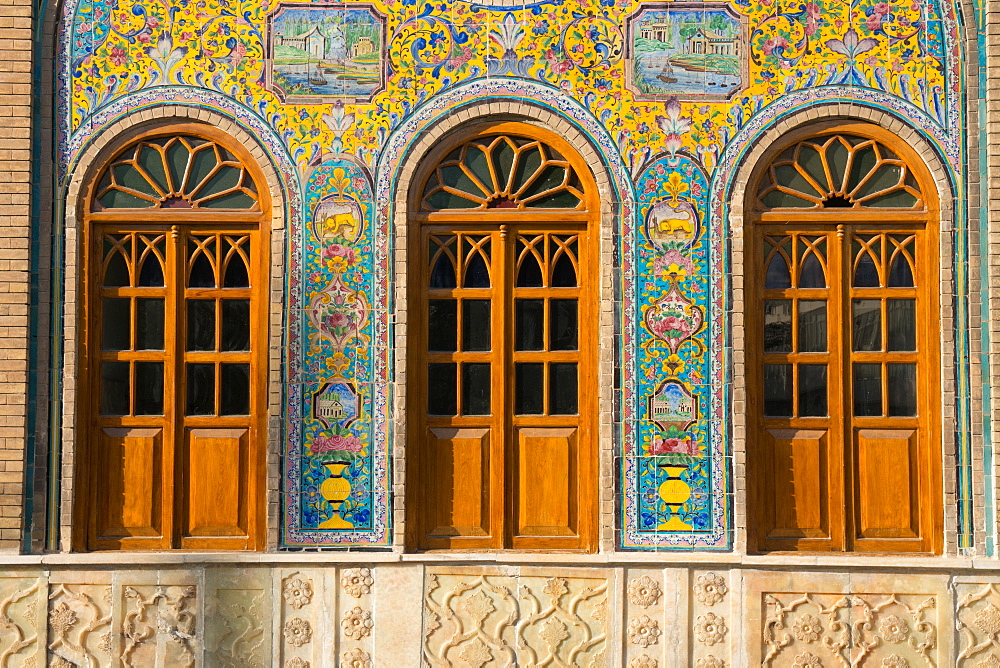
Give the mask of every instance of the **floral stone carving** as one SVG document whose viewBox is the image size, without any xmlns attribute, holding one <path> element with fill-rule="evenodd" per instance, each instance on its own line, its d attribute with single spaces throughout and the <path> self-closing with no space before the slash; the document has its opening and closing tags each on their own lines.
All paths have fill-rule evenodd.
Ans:
<svg viewBox="0 0 1000 668">
<path fill-rule="evenodd" d="M 295 617 L 285 622 L 283 629 L 283 634 L 287 643 L 296 647 L 300 647 L 310 642 L 312 635 L 312 630 L 309 622 L 301 618 Z"/>
<path fill-rule="evenodd" d="M 879 631 L 885 641 L 892 643 L 898 643 L 902 642 L 907 638 L 909 631 L 906 622 L 896 615 L 889 615 L 882 620 L 879 626 Z"/>
<path fill-rule="evenodd" d="M 345 614 L 341 622 L 341 626 L 344 634 L 352 639 L 359 640 L 370 635 L 374 624 L 371 613 L 356 606 Z"/>
<path fill-rule="evenodd" d="M 299 657 L 294 657 L 289 659 L 284 662 L 284 668 L 310 668 L 310 663 L 307 661 Z"/>
<path fill-rule="evenodd" d="M 629 639 L 633 644 L 645 647 L 656 644 L 661 633 L 657 621 L 647 616 L 644 616 L 631 620 L 628 627 L 628 633 Z"/>
<path fill-rule="evenodd" d="M 714 573 L 706 573 L 698 577 L 694 586 L 694 592 L 695 596 L 700 603 L 708 606 L 712 606 L 722 601 L 727 593 L 728 589 L 724 578 Z"/>
<path fill-rule="evenodd" d="M 695 668 L 726 668 L 726 662 L 723 660 L 709 654 L 708 656 L 698 659 L 695 664 Z"/>
<path fill-rule="evenodd" d="M 634 658 L 629 663 L 629 668 L 657 668 L 658 664 L 657 660 L 645 654 Z"/>
<path fill-rule="evenodd" d="M 344 570 L 341 576 L 341 586 L 348 594 L 355 598 L 359 598 L 363 595 L 370 593 L 373 582 L 372 574 L 370 568 L 352 568 Z"/>
<path fill-rule="evenodd" d="M 366 651 L 360 648 L 355 648 L 349 651 L 344 652 L 341 658 L 341 666 L 345 668 L 372 668 L 373 665 L 371 657 Z"/>
<path fill-rule="evenodd" d="M 631 603 L 640 607 L 645 608 L 655 604 L 661 595 L 661 591 L 657 582 L 648 576 L 642 576 L 631 581 L 628 587 L 628 598 Z"/>
<path fill-rule="evenodd" d="M 308 579 L 303 579 L 295 576 L 294 578 L 286 580 L 283 590 L 283 596 L 287 604 L 296 609 L 300 609 L 309 603 L 313 595 L 313 591 L 311 583 Z"/>
<path fill-rule="evenodd" d="M 807 643 L 811 643 L 818 640 L 823 631 L 820 619 L 813 615 L 807 614 L 795 620 L 793 630 L 797 639 Z"/>
<path fill-rule="evenodd" d="M 698 617 L 694 626 L 694 633 L 699 642 L 711 646 L 723 641 L 728 631 L 724 618 L 711 612 L 709 612 Z"/>
<path fill-rule="evenodd" d="M 793 664 L 793 668 L 823 668 L 823 665 L 820 659 L 811 653 L 806 652 L 795 656 Z"/>
</svg>

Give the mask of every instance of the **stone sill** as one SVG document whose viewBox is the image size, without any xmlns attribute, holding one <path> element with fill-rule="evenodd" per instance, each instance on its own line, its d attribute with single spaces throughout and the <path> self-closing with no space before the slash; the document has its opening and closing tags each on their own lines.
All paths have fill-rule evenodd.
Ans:
<svg viewBox="0 0 1000 668">
<path fill-rule="evenodd" d="M 442 564 L 539 565 L 634 567 L 708 567 L 775 570 L 903 569 L 924 572 L 940 572 L 1000 570 L 1000 559 L 930 556 L 814 555 L 744 555 L 726 552 L 617 552 L 594 554 L 559 553 L 461 552 L 441 552 L 406 554 L 397 552 L 335 551 L 313 552 L 177 552 L 119 552 L 55 553 L 40 555 L 0 555 L 0 567 L 61 567 L 102 566 L 145 567 L 254 565 L 279 567 L 292 564 L 327 565 L 359 563 L 368 564 L 407 564 L 438 565 Z"/>
</svg>

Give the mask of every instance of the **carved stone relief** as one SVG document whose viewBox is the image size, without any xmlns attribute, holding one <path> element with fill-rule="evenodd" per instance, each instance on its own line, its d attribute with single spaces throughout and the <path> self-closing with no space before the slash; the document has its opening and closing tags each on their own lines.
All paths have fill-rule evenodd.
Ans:
<svg viewBox="0 0 1000 668">
<path fill-rule="evenodd" d="M 956 626 L 959 636 L 958 665 L 964 668 L 1000 668 L 1000 584 L 995 583 L 964 583 L 956 586 Z"/>
<path fill-rule="evenodd" d="M 37 577 L 26 578 L 0 578 L 0 666 L 15 665 L 25 665 L 36 658 L 44 648 L 44 642 L 39 642 L 40 638 L 44 638 L 44 625 L 40 623 L 39 609 L 44 610 L 45 585 L 43 580 Z"/>
<path fill-rule="evenodd" d="M 112 643 L 115 638 L 111 631 L 112 588 L 110 584 L 52 584 L 49 591 L 47 616 L 49 665 L 54 665 L 61 661 L 70 665 L 89 666 L 105 666 L 111 664 Z M 39 613 L 35 610 L 31 610 L 32 616 Z"/>
<path fill-rule="evenodd" d="M 729 618 L 730 588 L 727 572 L 696 572 L 691 573 L 691 596 L 689 600 L 691 607 L 691 655 L 697 668 L 725 668 L 731 654 L 730 648 L 732 644 L 732 625 Z"/>
<path fill-rule="evenodd" d="M 607 644 L 607 601 L 608 581 L 605 574 L 588 570 L 568 578 L 571 568 L 550 572 L 545 569 L 516 569 L 430 567 L 425 577 L 423 659 L 431 666 L 469 665 L 473 667 L 519 665 L 566 665 L 594 667 L 611 665 Z"/>
<path fill-rule="evenodd" d="M 370 668 L 374 665 L 373 661 L 374 619 L 372 611 L 373 593 L 377 585 L 374 570 L 369 567 L 342 568 L 339 573 L 338 608 L 339 612 L 338 645 L 341 660 L 340 665 L 352 668 Z M 330 629 L 335 628 L 336 620 L 330 620 Z"/>
<path fill-rule="evenodd" d="M 280 643 L 282 666 L 289 668 L 307 668 L 321 665 L 323 639 L 320 635 L 321 631 L 333 627 L 329 623 L 321 626 L 317 617 L 321 612 L 323 607 L 322 599 L 324 590 L 322 571 L 304 571 L 291 570 L 282 572 L 276 584 L 275 604 L 280 608 L 280 616 L 276 630 L 277 635 L 276 640 Z"/>
<path fill-rule="evenodd" d="M 121 663 L 129 668 L 162 665 L 180 668 L 194 665 L 200 650 L 197 625 L 197 588 L 193 585 L 127 585 L 122 588 L 123 604 Z"/>
<path fill-rule="evenodd" d="M 270 665 L 271 646 L 270 621 L 271 616 L 270 583 L 270 573 L 264 569 L 242 569 L 237 572 L 212 569 L 206 572 L 206 615 L 211 622 L 206 625 L 206 648 L 208 664 L 227 668 L 264 668 Z"/>
<path fill-rule="evenodd" d="M 764 593 L 763 666 L 792 666 L 796 668 L 816 668 L 868 666 L 891 668 L 903 667 L 938 666 L 937 596 L 921 594 L 890 594 L 789 593 Z"/>
</svg>

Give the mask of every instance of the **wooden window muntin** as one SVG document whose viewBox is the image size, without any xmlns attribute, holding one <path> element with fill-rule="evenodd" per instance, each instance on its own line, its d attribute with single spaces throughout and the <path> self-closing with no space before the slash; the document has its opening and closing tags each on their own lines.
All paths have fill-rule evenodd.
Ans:
<svg viewBox="0 0 1000 668">
<path fill-rule="evenodd" d="M 843 125 L 825 124 L 764 154 L 762 164 L 788 151 L 782 147 L 827 142 L 841 132 L 889 145 L 913 176 L 909 184 L 921 195 L 917 207 L 901 209 L 823 207 L 807 212 L 787 208 L 759 211 L 748 216 L 746 329 L 748 358 L 748 491 L 752 509 L 748 530 L 750 551 L 938 552 L 941 548 L 942 512 L 941 490 L 937 267 L 937 205 L 929 173 L 914 151 L 886 133 L 860 124 Z M 806 300 L 819 297 L 828 301 L 827 352 L 765 352 L 763 307 L 768 299 Z M 796 403 L 791 416 L 767 416 L 764 409 L 766 386 L 765 363 L 829 363 L 827 416 L 801 416 Z M 768 237 L 807 236 L 826 239 L 829 277 L 826 289 L 766 286 Z M 885 364 L 916 364 L 916 416 L 888 415 Z M 886 299 L 915 300 L 915 351 L 887 350 Z M 853 372 L 855 363 L 881 365 L 882 416 L 854 415 Z M 908 452 L 910 484 L 905 494 L 894 494 L 873 475 L 873 454 L 882 446 Z M 852 307 L 855 300 L 879 302 L 881 349 L 854 350 Z M 878 264 L 880 287 L 857 287 L 852 279 L 857 261 L 856 239 L 863 241 L 885 239 Z M 891 262 L 903 258 L 913 270 L 914 287 L 887 286 Z M 910 499 L 906 510 L 882 510 L 873 502 L 876 490 L 889 500 Z M 904 517 L 910 528 L 879 529 L 880 515 Z M 817 506 L 796 504 L 811 497 Z M 899 473 L 898 461 L 886 465 Z M 788 501 L 788 492 L 800 496 L 793 502 Z M 899 247 L 909 238 L 909 251 Z"/>
<path fill-rule="evenodd" d="M 264 533 L 264 463 L 267 366 L 266 362 L 267 282 L 266 263 L 269 205 L 257 186 L 265 182 L 248 151 L 217 130 L 187 122 L 138 134 L 104 164 L 81 198 L 84 234 L 84 325 L 81 337 L 81 382 L 88 392 L 81 397 L 81 457 L 74 547 L 79 550 L 128 549 L 260 549 Z M 104 173 L 141 145 L 175 143 L 179 140 L 203 146 L 239 165 L 242 186 L 256 197 L 250 207 L 235 209 L 203 209 L 196 206 L 113 208 L 92 205 Z M 102 363 L 119 358 L 129 362 L 159 360 L 164 366 L 163 411 L 161 415 L 103 415 L 101 403 Z M 104 351 L 103 298 L 113 297 L 134 299 L 155 294 L 164 299 L 164 350 Z M 163 243 L 163 286 L 157 287 L 102 286 L 102 244 L 108 235 L 158 238 Z M 236 346 L 245 350 L 225 350 L 219 312 L 211 350 L 187 350 L 187 305 L 193 300 L 211 301 L 235 322 L 246 322 L 246 333 L 229 326 L 227 334 L 238 334 Z M 187 386 L 186 364 L 211 364 L 215 370 L 211 413 L 186 416 Z M 210 262 L 217 287 L 189 286 L 193 253 L 201 254 L 209 238 L 221 244 Z M 222 384 L 222 371 L 228 379 L 248 377 L 245 396 L 232 403 L 234 383 Z M 239 279 L 226 286 L 226 270 L 231 266 Z M 219 414 L 227 398 L 234 414 Z M 129 267 L 130 279 L 142 269 Z M 136 379 L 128 381 L 134 392 Z"/>
<path fill-rule="evenodd" d="M 502 123 L 465 136 L 465 142 L 496 143 L 496 136 L 516 136 L 522 145 L 538 142 L 554 147 L 579 176 L 581 205 L 565 210 L 523 207 L 485 207 L 472 213 L 465 210 L 420 211 L 420 202 L 435 174 L 433 166 L 456 151 L 454 143 L 442 147 L 428 156 L 422 178 L 415 180 L 410 237 L 411 260 L 408 282 L 412 291 L 408 359 L 408 488 L 407 541 L 409 549 L 516 550 L 593 550 L 596 537 L 596 423 L 596 388 L 592 387 L 596 364 L 595 244 L 591 238 L 596 202 L 589 172 L 569 145 L 549 133 L 516 123 Z M 578 339 L 574 350 L 553 350 L 547 317 L 541 350 L 515 350 L 515 303 L 517 299 L 542 300 L 546 314 L 553 299 L 577 300 Z M 490 364 L 490 415 L 463 415 L 462 372 L 456 369 L 454 415 L 428 415 L 428 363 Z M 554 415 L 551 397 L 544 395 L 541 414 L 516 414 L 514 383 L 518 364 L 543 364 L 543 382 L 549 382 L 555 364 L 577 364 L 578 407 L 574 415 Z M 570 497 L 561 508 L 572 530 L 557 530 L 539 525 L 529 506 L 538 506 L 538 498 L 524 493 L 519 481 L 545 468 L 521 460 L 518 453 L 531 452 L 531 444 L 565 454 L 570 472 L 550 488 Z M 467 262 L 471 253 L 444 250 L 440 238 L 455 236 L 454 250 L 461 247 L 459 240 L 472 237 L 477 248 L 490 248 L 490 287 L 463 287 L 461 268 L 454 279 L 455 287 L 429 287 L 435 257 L 446 252 L 456 263 Z M 466 484 L 470 506 L 449 517 L 453 525 L 464 512 L 465 526 L 431 526 L 449 501 L 437 493 L 444 489 L 453 497 L 461 493 L 448 486 L 449 476 L 441 474 L 434 443 L 445 443 L 470 466 L 455 484 Z M 432 299 L 459 299 L 455 351 L 428 351 L 428 301 Z M 528 255 L 540 260 L 543 275 L 576 244 L 571 261 L 580 282 L 574 287 L 551 287 L 547 277 L 539 287 L 516 286 L 518 268 Z M 490 301 L 490 350 L 462 350 L 461 304 L 466 300 Z"/>
</svg>

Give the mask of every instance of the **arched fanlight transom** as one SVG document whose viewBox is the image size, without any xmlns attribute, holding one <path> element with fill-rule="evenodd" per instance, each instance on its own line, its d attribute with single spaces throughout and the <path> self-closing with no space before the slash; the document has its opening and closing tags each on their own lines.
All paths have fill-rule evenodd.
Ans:
<svg viewBox="0 0 1000 668">
<path fill-rule="evenodd" d="M 551 146 L 536 140 L 508 135 L 494 135 L 469 141 L 452 150 L 432 172 L 423 190 L 421 205 L 423 211 L 504 209 L 509 210 L 542 209 L 564 209 L 581 210 L 585 208 L 583 188 L 573 166 Z"/>
<path fill-rule="evenodd" d="M 176 135 L 138 141 L 122 150 L 104 170 L 99 180 L 92 206 L 94 212 L 115 209 L 201 209 L 259 210 L 258 190 L 247 168 L 234 156 L 218 143 L 192 135 Z"/>
<path fill-rule="evenodd" d="M 801 141 L 786 149 L 768 166 L 758 189 L 758 207 L 762 210 L 782 208 L 803 209 L 861 209 L 865 208 L 923 210 L 925 202 L 911 167 L 892 150 L 880 141 L 849 134 L 837 134 Z"/>
</svg>

